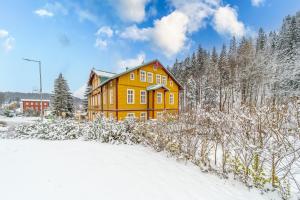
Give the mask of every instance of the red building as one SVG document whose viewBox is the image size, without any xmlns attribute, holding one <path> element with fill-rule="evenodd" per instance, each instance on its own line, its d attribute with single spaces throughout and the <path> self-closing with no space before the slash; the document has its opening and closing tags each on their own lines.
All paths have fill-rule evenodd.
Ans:
<svg viewBox="0 0 300 200">
<path fill-rule="evenodd" d="M 21 107 L 22 112 L 24 112 L 28 110 L 34 110 L 38 112 L 41 110 L 41 104 L 40 106 L 41 101 L 38 99 L 21 99 L 20 107 Z M 43 110 L 45 110 L 49 108 L 50 100 L 43 100 L 42 103 Z"/>
</svg>

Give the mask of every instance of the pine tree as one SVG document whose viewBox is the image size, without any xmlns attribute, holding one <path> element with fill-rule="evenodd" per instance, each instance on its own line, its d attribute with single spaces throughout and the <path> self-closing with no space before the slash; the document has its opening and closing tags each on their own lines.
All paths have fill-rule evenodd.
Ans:
<svg viewBox="0 0 300 200">
<path fill-rule="evenodd" d="M 58 77 L 55 81 L 54 86 L 53 105 L 53 111 L 56 116 L 62 116 L 63 112 L 64 113 L 69 117 L 72 116 L 74 111 L 73 102 L 73 98 L 70 92 L 69 87 L 66 81 L 61 73 L 60 73 Z"/>
<path fill-rule="evenodd" d="M 86 112 L 87 112 L 88 108 L 88 97 L 91 90 L 91 86 L 87 85 L 86 88 L 84 95 L 83 104 L 83 111 Z"/>
</svg>

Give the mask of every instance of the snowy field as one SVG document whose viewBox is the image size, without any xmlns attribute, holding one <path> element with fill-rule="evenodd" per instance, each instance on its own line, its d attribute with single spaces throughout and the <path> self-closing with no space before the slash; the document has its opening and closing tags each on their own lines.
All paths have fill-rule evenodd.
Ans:
<svg viewBox="0 0 300 200">
<path fill-rule="evenodd" d="M 256 190 L 249 190 L 237 182 L 223 180 L 216 176 L 203 173 L 196 167 L 175 161 L 174 159 L 168 158 L 164 154 L 154 152 L 147 148 L 141 146 L 119 145 L 114 145 L 76 140 L 72 141 L 15 140 L 0 140 L 0 199 L 11 200 L 27 199 L 34 200 L 46 199 L 57 200 L 63 199 L 82 200 L 102 199 L 109 200 L 129 199 L 158 200 L 201 200 L 225 200 L 272 199 L 271 194 L 266 195 L 262 195 Z"/>
</svg>

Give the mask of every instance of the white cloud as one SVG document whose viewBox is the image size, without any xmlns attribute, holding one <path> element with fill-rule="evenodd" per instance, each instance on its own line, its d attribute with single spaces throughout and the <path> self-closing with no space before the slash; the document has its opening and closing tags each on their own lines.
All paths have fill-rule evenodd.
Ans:
<svg viewBox="0 0 300 200">
<path fill-rule="evenodd" d="M 187 37 L 186 37 L 188 22 L 188 17 L 182 13 L 177 11 L 173 11 L 170 15 L 164 17 L 160 20 L 155 21 L 155 23 L 152 36 L 154 44 L 158 47 L 163 50 L 164 54 L 168 56 L 171 56 L 179 52 L 184 46 Z"/>
<path fill-rule="evenodd" d="M 7 52 L 12 50 L 15 44 L 15 39 L 11 36 L 10 36 L 6 38 L 3 44 L 4 50 Z"/>
<path fill-rule="evenodd" d="M 147 28 L 139 29 L 136 25 L 132 25 L 132 26 L 127 27 L 120 35 L 122 38 L 135 40 L 138 41 L 144 41 L 149 40 L 150 33 L 152 29 L 151 28 Z"/>
<path fill-rule="evenodd" d="M 254 6 L 258 7 L 262 5 L 263 4 L 265 0 L 251 0 L 251 4 Z"/>
<path fill-rule="evenodd" d="M 94 46 L 101 49 L 105 49 L 107 46 L 107 41 L 99 38 L 96 38 L 96 40 Z"/>
<path fill-rule="evenodd" d="M 0 38 L 4 38 L 8 36 L 9 35 L 8 31 L 4 30 L 5 29 L 0 29 Z"/>
<path fill-rule="evenodd" d="M 102 26 L 104 27 L 99 28 L 97 32 L 96 33 L 97 36 L 104 36 L 102 35 L 109 37 L 109 38 L 113 36 L 114 33 L 112 29 L 108 26 Z"/>
<path fill-rule="evenodd" d="M 176 0 L 171 0 L 172 4 L 176 9 L 176 10 L 181 12 L 184 14 L 188 17 L 188 32 L 191 33 L 200 29 L 204 24 L 204 20 L 208 17 L 214 13 L 215 8 L 219 5 L 219 1 L 217 0 L 191 0 L 187 2 L 188 1 Z"/>
<path fill-rule="evenodd" d="M 98 24 L 98 20 L 97 16 L 91 13 L 90 11 L 86 10 L 79 9 L 77 10 L 77 14 L 79 18 L 79 20 L 80 22 L 89 21 L 95 24 Z"/>
<path fill-rule="evenodd" d="M 143 52 L 139 54 L 138 54 L 136 58 L 135 58 L 120 60 L 118 63 L 119 68 L 124 69 L 128 67 L 131 68 L 131 67 L 135 67 L 142 64 L 145 60 L 146 56 Z"/>
<path fill-rule="evenodd" d="M 144 19 L 146 15 L 145 9 L 146 5 L 149 1 L 150 0 L 118 0 L 117 2 L 113 1 L 113 2 L 117 9 L 118 13 L 119 13 L 121 18 L 125 21 L 138 22 L 142 22 Z"/>
<path fill-rule="evenodd" d="M 247 29 L 243 23 L 238 20 L 238 16 L 236 10 L 228 5 L 226 6 L 221 6 L 221 0 L 191 0 L 187 1 L 179 0 L 168 0 L 171 6 L 174 10 L 169 14 L 161 18 L 154 21 L 154 25 L 151 27 L 138 28 L 137 25 L 132 25 L 128 27 L 122 32 L 120 32 L 120 37 L 122 38 L 140 41 L 148 41 L 164 54 L 169 57 L 175 55 L 182 50 L 183 50 L 189 41 L 190 35 L 202 28 L 206 26 L 206 22 L 212 18 L 213 22 L 212 24 L 216 31 L 221 34 L 227 34 L 239 37 L 244 35 Z"/>
<path fill-rule="evenodd" d="M 52 17 L 57 14 L 67 15 L 68 13 L 68 9 L 61 4 L 62 3 L 56 2 L 52 2 L 54 3 L 48 3 L 42 8 L 35 10 L 34 13 L 41 17 Z"/>
<path fill-rule="evenodd" d="M 78 97 L 76 98 L 84 99 L 84 95 L 86 90 L 87 84 L 85 84 L 83 85 L 75 91 L 73 92 L 73 96 Z"/>
<path fill-rule="evenodd" d="M 39 9 L 37 10 L 36 10 L 33 12 L 39 16 L 44 17 L 52 17 L 55 15 L 53 13 L 45 9 Z"/>
<path fill-rule="evenodd" d="M 244 33 L 246 32 L 244 24 L 242 22 L 238 21 L 238 16 L 236 10 L 232 8 L 227 5 L 228 6 L 223 7 L 219 7 L 215 12 L 213 21 L 214 27 L 217 32 L 221 34 L 228 34 L 232 36 L 241 37 L 246 34 Z"/>
<path fill-rule="evenodd" d="M 60 3 L 59 2 L 55 2 L 53 3 L 48 3 L 45 5 L 45 9 L 53 13 L 59 13 L 63 15 L 68 15 L 68 9 Z"/>
</svg>

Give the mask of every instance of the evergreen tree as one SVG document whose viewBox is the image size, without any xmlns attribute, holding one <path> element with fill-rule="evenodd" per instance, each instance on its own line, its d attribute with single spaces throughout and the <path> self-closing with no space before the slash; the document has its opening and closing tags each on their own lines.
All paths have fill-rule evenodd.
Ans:
<svg viewBox="0 0 300 200">
<path fill-rule="evenodd" d="M 53 111 L 56 116 L 62 116 L 63 112 L 64 113 L 69 117 L 72 116 L 74 111 L 73 102 L 73 98 L 70 92 L 69 87 L 66 81 L 61 73 L 60 73 L 58 77 L 55 81 L 54 86 L 53 105 Z"/>
<path fill-rule="evenodd" d="M 86 112 L 87 112 L 88 108 L 88 97 L 91 90 L 91 86 L 89 85 L 87 85 L 86 88 L 84 95 L 83 104 L 83 111 Z"/>
</svg>

